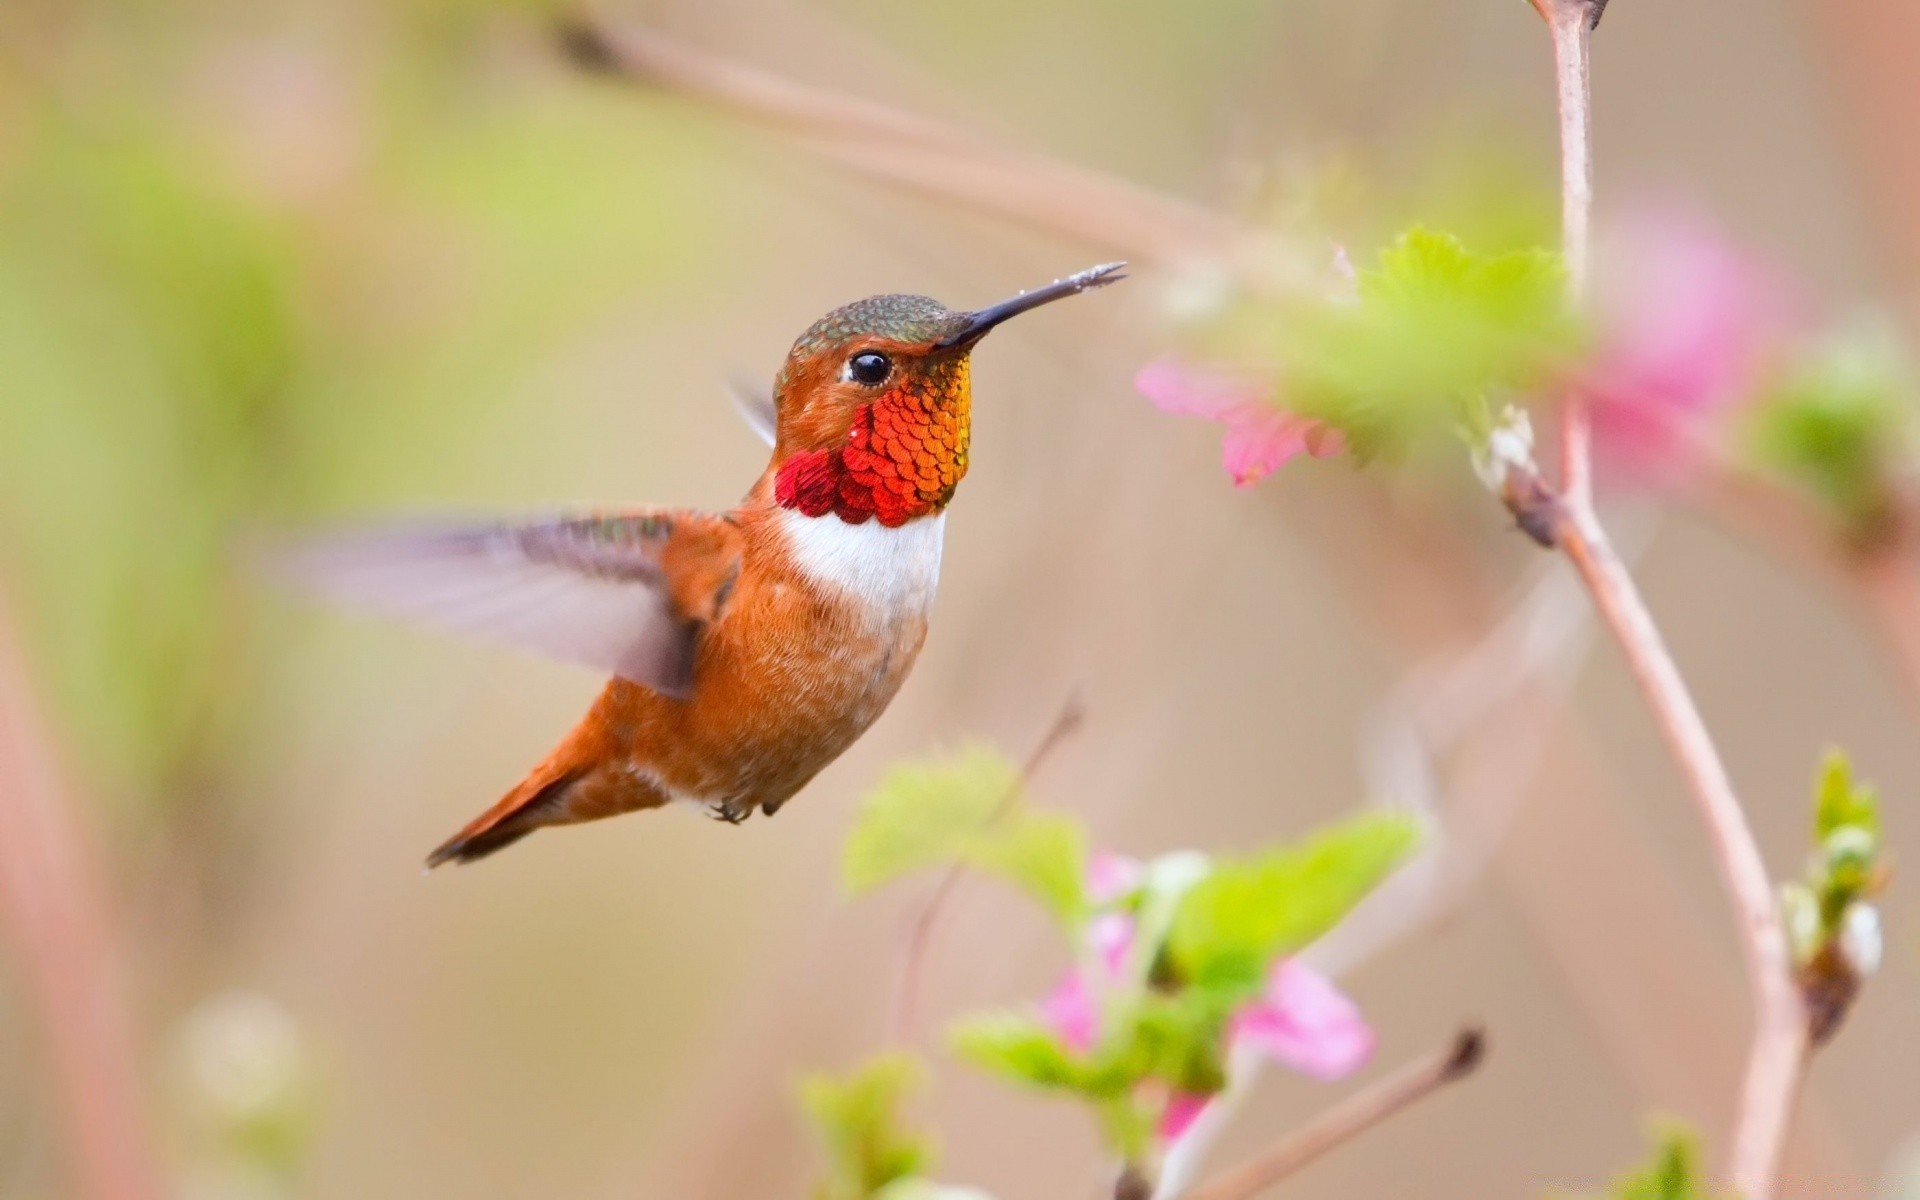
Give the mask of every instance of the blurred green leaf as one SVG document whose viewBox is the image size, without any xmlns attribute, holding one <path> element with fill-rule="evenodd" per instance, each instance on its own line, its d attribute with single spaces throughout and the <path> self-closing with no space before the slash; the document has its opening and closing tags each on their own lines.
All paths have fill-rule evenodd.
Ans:
<svg viewBox="0 0 1920 1200">
<path fill-rule="evenodd" d="M 1849 757 L 1839 749 L 1830 749 L 1825 758 L 1815 790 L 1815 832 L 1819 850 L 1805 883 L 1785 890 L 1783 901 L 1797 959 L 1804 965 L 1814 960 L 1843 930 L 1849 908 L 1871 896 L 1880 885 L 1882 838 L 1879 798 L 1873 786 L 1856 781 Z M 1808 909 L 1818 916 L 1810 922 Z"/>
<path fill-rule="evenodd" d="M 1828 751 L 1823 764 L 1816 794 L 1816 833 L 1822 840 L 1845 828 L 1858 828 L 1878 837 L 1881 829 L 1877 792 L 1869 785 L 1855 785 L 1851 761 L 1843 750 L 1834 747 Z"/>
<path fill-rule="evenodd" d="M 1893 504 L 1893 474 L 1911 449 L 1913 432 L 1912 377 L 1895 338 L 1873 327 L 1853 330 L 1799 366 L 1755 406 L 1749 419 L 1748 448 L 1755 461 L 1813 493 L 1845 530 L 1857 537 L 1869 538 L 1881 531 Z"/>
<path fill-rule="evenodd" d="M 1451 235 L 1415 227 L 1381 252 L 1376 266 L 1358 272 L 1355 297 L 1321 302 L 1269 316 L 1287 408 L 1341 428 L 1362 457 L 1398 449 L 1437 428 L 1464 426 L 1475 439 L 1483 438 L 1490 399 L 1532 390 L 1579 341 L 1579 329 L 1565 298 L 1563 263 L 1557 255 L 1538 247 L 1477 256 Z"/>
<path fill-rule="evenodd" d="M 1700 1167 L 1697 1137 L 1686 1126 L 1676 1123 L 1663 1123 L 1655 1128 L 1656 1146 L 1652 1157 L 1646 1165 L 1620 1177 L 1607 1191 L 1587 1199 L 1594 1200 L 1710 1200 L 1711 1195 Z M 1582 1200 L 1576 1196 L 1569 1196 L 1564 1200 Z"/>
<path fill-rule="evenodd" d="M 1284 848 L 1242 861 L 1224 861 L 1184 895 L 1176 910 L 1166 946 L 1170 965 L 1178 980 L 1204 987 L 1226 988 L 1244 994 L 1258 989 L 1271 960 L 1300 948 L 1333 925 L 1399 863 L 1418 841 L 1418 827 L 1404 816 L 1368 813 L 1321 833 L 1301 846 Z"/>
<path fill-rule="evenodd" d="M 1088 1071 L 1041 1020 L 1022 1014 L 996 1012 L 977 1015 L 959 1022 L 948 1035 L 956 1055 L 993 1074 L 1034 1087 L 1082 1091 L 1095 1090 Z"/>
<path fill-rule="evenodd" d="M 1032 811 L 1024 804 L 1019 770 L 1000 753 L 977 745 L 944 759 L 906 765 L 891 771 L 867 799 L 844 851 L 843 873 L 847 886 L 857 894 L 927 866 L 960 863 L 999 875 L 1025 890 L 1062 921 L 1071 924 L 1083 915 L 1086 838 L 1078 822 L 1064 815 Z"/>
<path fill-rule="evenodd" d="M 923 1068 L 911 1055 L 895 1054 L 873 1059 L 844 1080 L 819 1075 L 803 1083 L 802 1100 L 827 1150 L 828 1175 L 816 1191 L 817 1200 L 870 1200 L 889 1187 L 922 1174 L 929 1168 L 933 1154 L 930 1140 L 901 1126 L 898 1109 L 908 1093 L 920 1085 Z"/>
<path fill-rule="evenodd" d="M 1020 812 L 1005 820 L 1004 827 L 974 841 L 967 850 L 968 860 L 981 869 L 995 873 L 1023 888 L 1063 922 L 1070 923 L 1078 918 L 1084 905 L 1084 883 L 1087 855 L 1085 832 L 1076 820 L 1058 813 Z"/>
</svg>

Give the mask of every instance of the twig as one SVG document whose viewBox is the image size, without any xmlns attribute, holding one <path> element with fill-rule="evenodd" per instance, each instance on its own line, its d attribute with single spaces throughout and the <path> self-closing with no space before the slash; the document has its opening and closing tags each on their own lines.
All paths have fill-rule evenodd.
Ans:
<svg viewBox="0 0 1920 1200">
<path fill-rule="evenodd" d="M 892 1042 L 903 1045 L 913 1042 L 916 1034 L 921 987 L 938 920 L 966 875 L 964 864 L 954 864 L 947 869 L 909 929 L 903 956 L 893 1023 Z M 1016 801 L 1045 762 L 1067 737 L 1078 730 L 1084 719 L 1084 709 L 1077 695 L 1069 695 L 1042 737 L 1021 766 L 1016 783 L 999 802 L 990 820 L 998 819 Z"/>
<path fill-rule="evenodd" d="M 1250 232 L 1218 214 L 1051 158 L 1009 150 L 962 130 L 788 79 L 702 50 L 643 27 L 581 11 L 563 19 L 559 29 L 563 47 L 576 62 L 627 81 L 690 95 L 737 114 L 775 125 L 801 137 L 818 153 L 880 179 L 977 210 L 998 213 L 1051 232 L 1125 254 L 1131 259 L 1181 263 L 1197 259 L 1221 259 Z"/>
<path fill-rule="evenodd" d="M 1563 246 L 1570 294 L 1576 301 L 1587 293 L 1593 181 L 1591 106 L 1590 39 L 1605 0 L 1533 0 L 1551 30 L 1557 79 L 1562 157 Z M 1591 504 L 1591 422 L 1585 399 L 1576 389 L 1566 396 L 1561 417 L 1561 486 L 1565 495 L 1582 505 Z"/>
<path fill-rule="evenodd" d="M 0 926 L 11 940 L 21 974 L 38 1010 L 46 1038 L 48 1066 L 55 1078 L 77 1194 L 101 1200 L 159 1200 L 166 1191 L 141 1106 L 133 1042 L 123 1010 L 117 947 L 99 888 L 93 852 L 62 789 L 4 610 L 0 610 Z"/>
<path fill-rule="evenodd" d="M 1329 1152 L 1368 1131 L 1446 1086 L 1471 1074 L 1485 1056 L 1485 1038 L 1481 1030 L 1469 1027 L 1458 1034 L 1451 1044 L 1412 1063 L 1393 1076 L 1333 1107 L 1312 1123 L 1293 1132 L 1248 1162 L 1188 1192 L 1186 1200 L 1248 1200 Z"/>
<path fill-rule="evenodd" d="M 1563 433 L 1562 493 L 1552 499 L 1555 538 L 1588 588 L 1605 624 L 1618 642 L 1702 813 L 1725 886 L 1741 920 L 1743 949 L 1756 1014 L 1730 1170 L 1734 1189 L 1750 1200 L 1768 1200 L 1772 1192 L 1807 1045 L 1807 1018 L 1796 984 L 1771 878 L 1715 745 L 1641 595 L 1608 540 L 1591 506 L 1591 440 L 1584 408 L 1576 397 L 1569 404 Z M 1553 32 L 1561 114 L 1566 255 L 1576 300 L 1586 281 L 1592 186 L 1588 36 L 1602 6 L 1592 0 L 1533 0 Z"/>
</svg>

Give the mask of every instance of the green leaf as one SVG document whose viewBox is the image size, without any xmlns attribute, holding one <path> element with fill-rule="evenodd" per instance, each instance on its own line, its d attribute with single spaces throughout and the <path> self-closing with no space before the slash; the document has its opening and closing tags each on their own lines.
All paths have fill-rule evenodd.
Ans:
<svg viewBox="0 0 1920 1200">
<path fill-rule="evenodd" d="M 1611 1200 L 1710 1200 L 1710 1193 L 1703 1178 L 1696 1136 L 1683 1124 L 1668 1122 L 1655 1127 L 1656 1146 L 1652 1158 L 1645 1166 L 1621 1176 L 1602 1196 Z M 1577 1196 L 1566 1200 L 1580 1200 Z"/>
<path fill-rule="evenodd" d="M 1176 993 L 1149 991 L 1123 1019 L 1118 1039 L 1127 1045 L 1130 1058 L 1134 1059 L 1138 1078 L 1155 1078 L 1182 1092 L 1212 1095 L 1226 1086 L 1226 1068 L 1223 1053 L 1234 999 L 1225 994 L 1200 988 L 1188 988 Z"/>
<path fill-rule="evenodd" d="M 1882 848 L 1882 835 L 1879 800 L 1872 786 L 1855 781 L 1850 761 L 1843 752 L 1835 748 L 1827 753 L 1816 788 L 1814 826 L 1820 849 L 1806 885 L 1818 904 L 1820 940 L 1810 949 L 1802 943 L 1795 948 L 1805 962 L 1841 930 L 1848 908 L 1877 889 Z"/>
<path fill-rule="evenodd" d="M 1844 828 L 1860 828 L 1878 838 L 1881 828 L 1877 793 L 1870 785 L 1855 786 L 1851 761 L 1843 750 L 1831 748 L 1825 757 L 1816 794 L 1816 834 L 1822 841 Z"/>
<path fill-rule="evenodd" d="M 1077 922 L 1085 908 L 1083 885 L 1087 853 L 1083 828 L 1069 816 L 1031 811 L 1024 803 L 1018 769 L 998 752 L 974 746 L 946 759 L 903 766 L 889 773 L 867 800 L 845 849 L 842 874 L 853 892 L 864 892 L 903 875 L 935 865 L 963 864 L 996 874 L 1023 889 L 1066 924 Z"/>
<path fill-rule="evenodd" d="M 1285 407 L 1342 428 L 1362 457 L 1395 449 L 1436 428 L 1465 426 L 1474 437 L 1483 437 L 1488 398 L 1532 389 L 1579 344 L 1579 327 L 1565 299 L 1563 260 L 1544 248 L 1477 256 L 1451 235 L 1414 227 L 1380 253 L 1377 265 L 1359 274 L 1357 301 L 1320 302 L 1262 316 L 1261 323 L 1277 341 L 1279 376 L 1286 381 Z"/>
<path fill-rule="evenodd" d="M 1003 827 L 973 840 L 965 849 L 965 859 L 979 868 L 999 875 L 1025 890 L 1064 923 L 1076 922 L 1084 908 L 1087 853 L 1085 832 L 1079 822 L 1057 813 L 1019 812 L 1003 822 Z"/>
<path fill-rule="evenodd" d="M 896 1054 L 873 1059 L 844 1080 L 819 1075 L 802 1083 L 802 1100 L 827 1150 L 828 1174 L 814 1195 L 820 1200 L 868 1200 L 893 1184 L 918 1177 L 929 1168 L 933 1154 L 930 1140 L 902 1128 L 896 1111 L 907 1093 L 920 1085 L 922 1072 L 919 1062 L 910 1055 Z"/>
<path fill-rule="evenodd" d="M 973 1016 L 957 1024 L 949 1034 L 954 1053 L 986 1071 L 1036 1088 L 1087 1091 L 1088 1074 L 1069 1049 L 1038 1019 L 1015 1013 L 999 1012 Z"/>
<path fill-rule="evenodd" d="M 1170 967 L 1179 981 L 1243 995 L 1258 989 L 1268 966 L 1275 958 L 1297 950 L 1331 927 L 1400 862 L 1419 840 L 1416 824 L 1398 815 L 1367 814 L 1325 831 L 1299 847 L 1284 848 L 1248 860 L 1223 862 L 1184 895 L 1175 912 L 1166 947 Z"/>
<path fill-rule="evenodd" d="M 1747 440 L 1750 454 L 1761 465 L 1811 492 L 1852 536 L 1869 539 L 1882 531 L 1894 507 L 1895 474 L 1911 448 L 1914 430 L 1911 374 L 1894 336 L 1872 327 L 1853 330 L 1797 368 L 1753 409 Z"/>
</svg>

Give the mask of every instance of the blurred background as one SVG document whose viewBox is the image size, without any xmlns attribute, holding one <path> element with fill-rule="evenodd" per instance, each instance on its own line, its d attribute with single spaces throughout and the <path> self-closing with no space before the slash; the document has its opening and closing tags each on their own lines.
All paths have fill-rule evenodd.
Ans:
<svg viewBox="0 0 1920 1200">
<path fill-rule="evenodd" d="M 586 73 L 558 52 L 546 6 L 431 0 L 12 0 L 0 8 L 0 591 L 13 650 L 11 755 L 10 786 L 48 766 L 77 845 L 15 811 L 0 861 L 67 845 L 103 901 L 72 927 L 15 875 L 0 983 L 0 1197 L 109 1195 L 70 1164 L 58 1077 L 114 1048 L 62 1045 L 47 1016 L 121 1012 L 143 1112 L 169 1179 L 187 1196 L 758 1197 L 802 1195 L 816 1159 L 791 1101 L 801 1072 L 842 1067 L 877 1048 L 918 888 L 847 902 L 837 852 L 862 793 L 892 761 L 981 738 L 1023 756 L 1076 691 L 1089 718 L 1035 781 L 1039 798 L 1085 816 L 1101 843 L 1137 854 L 1271 842 L 1379 798 L 1378 739 L 1408 676 L 1480 640 L 1542 563 L 1465 479 L 1394 481 L 1338 461 L 1299 464 L 1249 492 L 1226 487 L 1210 430 L 1154 412 L 1129 379 L 1164 348 L 1189 275 L 1147 261 L 1128 285 L 1009 326 L 977 355 L 974 465 L 952 512 L 942 592 L 923 659 L 886 717 L 778 818 L 731 827 L 670 812 L 547 834 L 475 868 L 420 874 L 421 856 L 541 758 L 601 685 L 583 671 L 287 602 L 249 576 L 244 548 L 285 531 L 392 512 L 513 511 L 632 501 L 729 506 L 765 460 L 724 396 L 727 378 L 766 379 L 815 316 L 867 293 L 911 290 L 971 308 L 1114 255 L 1115 246 L 895 189 L 697 102 Z M 1283 234 L 1373 236 L 1416 215 L 1497 242 L 1556 238 L 1553 75 L 1541 23 L 1519 0 L 977 0 L 969 5 L 723 0 L 618 11 L 714 52 L 918 112 L 1223 213 L 1257 213 Z M 1484 1020 L 1494 1055 L 1470 1083 L 1300 1175 L 1291 1195 L 1523 1196 L 1602 1180 L 1639 1155 L 1648 1112 L 1682 1115 L 1724 1149 L 1749 1019 L 1730 918 L 1682 787 L 1615 653 L 1572 632 L 1551 685 L 1513 698 L 1433 765 L 1497 830 L 1438 921 L 1358 962 L 1344 981 L 1381 1030 L 1385 1066 Z M 1710 214 L 1836 311 L 1877 307 L 1910 329 L 1920 268 L 1920 15 L 1906 0 L 1615 0 L 1597 37 L 1599 208 L 1674 196 Z M 1643 580 L 1781 877 L 1799 871 L 1817 756 L 1837 741 L 1883 789 L 1892 845 L 1916 838 L 1920 706 L 1854 598 L 1825 575 L 1677 502 L 1622 513 Z M 1887 964 L 1816 1066 L 1788 1158 L 1788 1196 L 1919 1195 L 1919 906 L 1897 885 L 1886 903 Z M 942 1131 L 944 1176 L 1012 1197 L 1097 1195 L 1102 1161 L 1082 1113 L 944 1063 L 921 1113 Z M 1039 995 L 1063 959 L 1042 917 L 985 883 L 961 890 L 932 953 L 931 1016 Z M 1344 1089 L 1273 1075 L 1219 1149 L 1225 1162 L 1323 1107 Z M 27 963 L 93 951 L 117 973 L 110 994 L 48 995 Z"/>
</svg>

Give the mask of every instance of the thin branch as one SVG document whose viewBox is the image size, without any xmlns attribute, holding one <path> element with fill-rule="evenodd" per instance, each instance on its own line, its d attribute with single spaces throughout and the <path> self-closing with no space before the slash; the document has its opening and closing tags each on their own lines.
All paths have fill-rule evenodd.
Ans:
<svg viewBox="0 0 1920 1200">
<path fill-rule="evenodd" d="M 1568 273 L 1568 291 L 1576 301 L 1585 296 L 1588 284 L 1594 173 L 1592 160 L 1590 47 L 1591 35 L 1604 0 L 1535 0 L 1551 31 L 1557 80 L 1562 158 L 1563 249 Z M 1564 494 L 1580 505 L 1591 504 L 1591 420 L 1584 397 L 1574 391 L 1566 396 L 1561 417 L 1561 486 Z"/>
<path fill-rule="evenodd" d="M 946 870 L 909 929 L 903 957 L 894 1015 L 892 1041 L 900 1045 L 910 1044 L 916 1037 L 922 984 L 938 921 L 966 875 L 964 864 L 954 864 Z M 990 820 L 998 819 L 1016 801 L 1058 746 L 1084 723 L 1084 708 L 1077 695 L 1069 695 L 1042 737 L 1021 766 L 1016 783 L 999 802 Z"/>
<path fill-rule="evenodd" d="M 1484 1058 L 1485 1039 L 1481 1030 L 1471 1028 L 1461 1031 L 1449 1045 L 1406 1066 L 1397 1074 L 1343 1101 L 1310 1124 L 1290 1134 L 1249 1161 L 1188 1192 L 1185 1200 L 1249 1200 L 1331 1151 L 1365 1133 L 1446 1086 L 1470 1075 Z"/>
<path fill-rule="evenodd" d="M 577 63 L 626 81 L 691 96 L 733 113 L 776 126 L 805 140 L 817 153 L 879 179 L 979 211 L 996 213 L 1074 240 L 1091 243 L 1133 259 L 1173 263 L 1222 258 L 1248 234 L 1238 223 L 1202 208 L 1049 157 L 1010 150 L 964 130 L 789 79 L 702 50 L 633 23 L 612 21 L 585 10 L 563 19 L 559 31 L 563 47 Z"/>
<path fill-rule="evenodd" d="M 9 939 L 44 1032 L 48 1067 L 54 1078 L 77 1193 L 98 1200 L 159 1200 L 167 1191 L 142 1109 L 133 1040 L 122 1005 L 119 955 L 91 846 L 62 787 L 4 611 L 0 609 L 0 929 Z"/>
<path fill-rule="evenodd" d="M 1552 510 L 1554 540 L 1570 559 L 1623 652 L 1701 812 L 1725 886 L 1739 916 L 1755 1019 L 1730 1170 L 1734 1188 L 1748 1200 L 1770 1200 L 1807 1048 L 1807 1016 L 1795 979 L 1772 882 L 1744 812 L 1702 717 L 1628 570 L 1614 551 L 1592 508 L 1590 427 L 1582 401 L 1572 397 L 1563 420 L 1561 494 L 1544 498 Z M 1582 299 L 1587 279 L 1592 197 L 1589 44 L 1606 0 L 1532 0 L 1553 33 L 1562 132 L 1564 247 L 1575 301 Z"/>
</svg>

